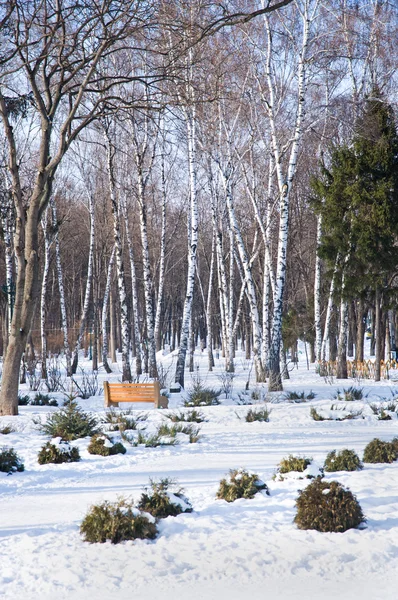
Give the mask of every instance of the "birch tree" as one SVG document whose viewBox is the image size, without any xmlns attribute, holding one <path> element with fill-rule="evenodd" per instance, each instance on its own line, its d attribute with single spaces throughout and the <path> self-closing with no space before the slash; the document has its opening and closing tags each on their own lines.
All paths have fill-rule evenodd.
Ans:
<svg viewBox="0 0 398 600">
<path fill-rule="evenodd" d="M 10 178 L 12 182 L 12 197 L 16 214 L 16 227 L 14 238 L 18 268 L 14 310 L 8 347 L 4 363 L 0 401 L 0 414 L 18 414 L 18 384 L 20 363 L 32 323 L 34 309 L 40 290 L 38 250 L 39 246 L 38 230 L 40 221 L 51 196 L 54 177 L 63 157 L 79 134 L 103 109 L 104 93 L 98 94 L 101 78 L 98 68 L 113 46 L 132 36 L 139 26 L 140 31 L 152 19 L 153 13 L 147 2 L 136 0 L 106 0 L 100 4 L 92 3 L 58 2 L 46 0 L 37 5 L 21 0 L 15 0 L 6 15 L 2 14 L 3 23 L 2 38 L 2 69 L 0 83 L 0 116 L 8 148 Z M 31 186 L 26 189 L 21 178 L 19 159 L 18 136 L 27 136 L 24 127 L 13 127 L 12 106 L 19 101 L 27 102 L 37 126 L 35 130 L 36 150 Z M 113 84 L 118 82 L 115 76 L 108 84 L 106 95 L 112 95 Z M 17 94 L 14 90 L 27 90 Z"/>
<path fill-rule="evenodd" d="M 273 309 L 269 363 L 269 391 L 277 391 L 283 389 L 280 371 L 280 351 L 282 339 L 283 296 L 286 282 L 287 248 L 289 225 L 289 205 L 291 190 L 296 172 L 299 146 L 302 138 L 307 86 L 307 57 L 310 43 L 312 39 L 312 31 L 318 12 L 319 0 L 295 0 L 293 15 L 297 15 L 298 28 L 295 32 L 287 26 L 282 17 L 280 23 L 295 52 L 290 68 L 292 73 L 292 80 L 295 80 L 296 90 L 294 94 L 295 117 L 292 123 L 291 136 L 286 146 L 281 141 L 278 131 L 278 119 L 281 99 L 276 96 L 281 88 L 277 83 L 275 65 L 278 50 L 275 43 L 275 38 L 269 16 L 265 16 L 264 21 L 267 43 L 267 47 L 264 54 L 264 78 L 257 73 L 258 83 L 262 99 L 266 107 L 270 130 L 270 141 L 275 167 L 275 172 L 279 198 L 279 226 L 277 262 L 273 300 Z"/>
</svg>

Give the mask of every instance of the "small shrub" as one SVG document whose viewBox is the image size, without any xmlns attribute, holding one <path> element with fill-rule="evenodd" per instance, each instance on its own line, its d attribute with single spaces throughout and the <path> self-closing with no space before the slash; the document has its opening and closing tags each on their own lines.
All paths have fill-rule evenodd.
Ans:
<svg viewBox="0 0 398 600">
<path fill-rule="evenodd" d="M 299 495 L 296 501 L 297 513 L 294 521 L 300 529 L 313 529 L 322 532 L 343 532 L 351 528 L 355 528 L 366 521 L 359 503 L 350 490 L 346 489 L 339 483 L 335 481 L 327 482 L 318 477 L 303 490 L 299 492 Z"/>
<path fill-rule="evenodd" d="M 262 408 L 249 409 L 245 416 L 245 421 L 248 422 L 260 421 L 261 422 L 269 422 L 269 416 L 271 412 L 271 410 L 266 407 Z"/>
<path fill-rule="evenodd" d="M 113 503 L 106 501 L 101 504 L 92 506 L 82 522 L 80 528 L 80 532 L 86 542 L 93 543 L 105 543 L 107 540 L 114 544 L 129 540 L 140 539 L 154 539 L 157 534 L 157 528 L 155 523 L 148 516 L 141 514 L 138 510 L 133 507 L 132 503 L 120 498 L 117 502 Z"/>
<path fill-rule="evenodd" d="M 167 423 L 163 423 L 158 427 L 157 434 L 158 438 L 169 437 L 175 440 L 178 433 L 182 433 L 189 436 L 189 443 L 195 443 L 199 440 L 200 436 L 199 437 L 200 428 L 190 424 L 183 425 L 182 423 L 176 423 L 171 426 Z"/>
<path fill-rule="evenodd" d="M 15 431 L 17 430 L 10 425 L 3 426 L 5 427 L 0 428 L 0 434 L 7 435 L 11 433 L 17 432 Z"/>
<path fill-rule="evenodd" d="M 385 442 L 375 437 L 365 448 L 363 458 L 364 463 L 390 463 L 394 462 L 397 458 L 398 454 L 398 450 L 394 442 Z"/>
<path fill-rule="evenodd" d="M 310 415 L 313 420 L 318 422 L 328 420 L 317 412 L 317 411 L 313 406 L 310 411 Z"/>
<path fill-rule="evenodd" d="M 30 404 L 30 398 L 29 394 L 21 395 L 20 393 L 18 396 L 18 405 L 21 406 L 25 406 Z"/>
<path fill-rule="evenodd" d="M 221 393 L 221 390 L 217 390 L 212 388 L 208 388 L 203 386 L 200 380 L 193 381 L 193 387 L 188 393 L 188 398 L 184 402 L 184 407 L 195 407 L 216 405 L 220 404 L 218 397 Z"/>
<path fill-rule="evenodd" d="M 174 423 L 181 422 L 192 422 L 199 423 L 206 422 L 207 420 L 204 414 L 198 410 L 192 408 L 192 410 L 184 412 L 181 411 L 179 412 L 164 414 L 164 416 Z"/>
<path fill-rule="evenodd" d="M 98 372 L 96 371 L 87 372 L 80 368 L 81 374 L 80 380 L 76 380 L 75 378 L 71 378 L 74 385 L 77 391 L 79 397 L 83 399 L 87 399 L 93 396 L 99 395 L 103 390 L 99 388 L 98 379 Z"/>
<path fill-rule="evenodd" d="M 157 433 L 153 434 L 146 434 L 145 432 L 139 431 L 136 438 L 128 435 L 126 432 L 122 432 L 121 435 L 123 440 L 130 443 L 132 446 L 136 447 L 140 445 L 145 445 L 145 447 L 151 447 L 153 448 L 161 446 L 173 446 L 178 444 L 177 438 L 170 437 L 168 438 L 159 436 Z"/>
<path fill-rule="evenodd" d="M 115 431 L 138 430 L 141 423 L 145 422 L 147 420 L 148 416 L 142 413 L 134 413 L 131 409 L 123 411 L 111 407 L 106 413 L 104 418 L 102 420 L 108 430 Z"/>
<path fill-rule="evenodd" d="M 108 437 L 103 434 L 95 434 L 91 439 L 90 443 L 87 449 L 90 454 L 96 455 L 107 456 L 126 453 L 126 449 L 121 442 L 113 443 Z"/>
<path fill-rule="evenodd" d="M 48 416 L 46 422 L 40 425 L 42 432 L 54 438 L 59 437 L 64 440 L 71 441 L 82 437 L 91 436 L 98 432 L 97 419 L 79 407 L 74 400 L 62 408 Z"/>
<path fill-rule="evenodd" d="M 303 391 L 304 392 L 296 392 L 294 391 L 286 392 L 284 396 L 284 399 L 289 401 L 298 403 L 300 402 L 304 402 L 307 400 L 315 399 L 316 395 L 312 390 L 307 394 Z"/>
<path fill-rule="evenodd" d="M 378 417 L 378 420 L 382 420 L 383 421 L 388 420 L 392 420 L 392 417 L 382 408 Z"/>
<path fill-rule="evenodd" d="M 326 472 L 347 471 L 352 471 L 361 470 L 363 466 L 357 454 L 352 450 L 344 449 L 338 452 L 334 450 L 328 453 L 324 465 L 324 469 Z"/>
<path fill-rule="evenodd" d="M 47 368 L 47 379 L 43 382 L 49 393 L 53 392 L 57 392 L 64 391 L 66 382 L 66 377 L 63 376 L 60 363 L 58 359 L 54 359 L 49 361 Z"/>
<path fill-rule="evenodd" d="M 234 470 L 230 470 L 228 477 L 221 480 L 216 497 L 219 499 L 223 499 L 228 502 L 232 502 L 240 498 L 252 499 L 258 492 L 264 490 L 269 496 L 269 491 L 267 485 L 259 479 L 257 474 L 250 473 L 243 469 L 238 469 Z"/>
<path fill-rule="evenodd" d="M 54 407 L 58 406 L 58 402 L 47 394 L 37 393 L 34 398 L 30 402 L 31 405 L 40 406 L 54 406 Z"/>
<path fill-rule="evenodd" d="M 69 443 L 63 441 L 59 438 L 55 438 L 55 439 L 46 443 L 40 450 L 38 456 L 38 461 L 40 465 L 52 463 L 59 464 L 63 463 L 76 462 L 80 461 L 80 455 L 77 447 L 71 447 Z"/>
<path fill-rule="evenodd" d="M 222 372 L 221 374 L 217 376 L 220 382 L 221 386 L 221 390 L 225 393 L 225 397 L 228 398 L 231 396 L 233 388 L 233 382 L 236 375 L 232 372 Z"/>
<path fill-rule="evenodd" d="M 21 459 L 18 455 L 13 448 L 7 447 L 2 447 L 0 450 L 0 471 L 9 474 L 16 472 L 20 472 L 24 471 L 24 465 Z"/>
<path fill-rule="evenodd" d="M 235 403 L 239 405 L 252 405 L 253 403 L 251 396 L 249 396 L 248 392 L 241 392 L 243 393 L 238 392 L 237 394 L 238 398 L 234 400 Z"/>
<path fill-rule="evenodd" d="M 347 388 L 343 388 L 343 394 L 338 389 L 334 397 L 334 398 L 338 400 L 350 401 L 361 400 L 368 395 L 364 393 L 363 388 L 356 388 L 355 386 L 351 386 Z"/>
<path fill-rule="evenodd" d="M 278 466 L 278 473 L 285 474 L 291 472 L 304 472 L 311 463 L 313 458 L 303 457 L 297 457 L 290 455 L 286 458 L 282 459 Z"/>
<path fill-rule="evenodd" d="M 157 482 L 150 479 L 150 489 L 145 489 L 137 505 L 140 510 L 150 513 L 154 518 L 165 518 L 169 516 L 176 516 L 181 513 L 192 512 L 192 506 L 188 499 L 183 494 L 183 488 L 172 491 L 169 490 L 170 487 L 175 488 L 176 484 L 173 480 L 166 478 Z"/>
</svg>

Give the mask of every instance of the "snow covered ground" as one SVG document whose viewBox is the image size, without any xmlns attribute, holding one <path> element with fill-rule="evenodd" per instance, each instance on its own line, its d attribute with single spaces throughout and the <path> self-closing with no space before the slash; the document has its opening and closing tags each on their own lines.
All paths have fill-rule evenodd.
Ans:
<svg viewBox="0 0 398 600">
<path fill-rule="evenodd" d="M 32 420 L 57 409 L 45 407 L 22 406 L 18 417 L 0 417 L 0 427 L 11 423 L 18 431 L 0 437 L 0 445 L 13 446 L 24 461 L 26 471 L 9 476 L 0 472 L 0 597 L 9 600 L 109 600 L 173 600 L 178 597 L 199 600 L 264 600 L 301 600 L 330 599 L 395 600 L 398 595 L 398 463 L 367 465 L 361 472 L 326 474 L 326 479 L 337 479 L 355 493 L 367 518 L 367 528 L 334 534 L 298 530 L 293 523 L 297 491 L 309 483 L 305 480 L 274 481 L 272 477 L 280 460 L 290 454 L 309 456 L 321 466 L 329 450 L 352 448 L 362 457 L 365 445 L 376 436 L 387 441 L 398 435 L 398 420 L 379 421 L 369 405 L 398 397 L 398 382 L 386 381 L 379 385 L 365 381 L 326 381 L 307 368 L 302 354 L 299 369 L 293 369 L 284 389 L 317 393 L 315 399 L 301 403 L 290 403 L 277 394 L 272 398 L 270 422 L 247 423 L 236 415 L 244 416 L 248 407 L 238 405 L 231 399 L 223 400 L 221 405 L 202 409 L 209 421 L 201 425 L 201 438 L 198 443 L 154 448 L 128 447 L 126 455 L 104 457 L 87 454 L 88 438 L 73 443 L 80 448 L 82 459 L 79 463 L 39 466 L 36 455 L 46 439 L 36 428 Z M 80 540 L 79 525 L 91 504 L 124 496 L 137 499 L 150 478 L 167 477 L 177 478 L 194 507 L 195 512 L 161 520 L 158 539 L 132 543 L 91 545 Z M 244 467 L 257 473 L 269 485 L 270 497 L 259 494 L 252 500 L 239 500 L 231 504 L 215 499 L 219 481 L 229 469 Z M 195 361 L 205 385 L 219 388 L 223 363 L 219 358 L 214 374 L 206 372 L 206 356 L 197 351 Z M 347 402 L 333 400 L 334 392 L 350 385 L 362 386 L 368 395 L 363 401 Z M 237 400 L 248 378 L 248 364 L 238 355 L 232 396 Z M 354 420 L 316 422 L 309 415 L 312 406 L 325 416 L 334 416 L 362 410 L 362 415 Z M 136 404 L 135 409 L 148 411 L 148 429 L 165 420 L 161 411 Z M 79 402 L 86 409 L 103 415 L 103 395 Z M 184 394 L 172 394 L 170 408 L 181 406 Z M 162 360 L 166 368 L 174 358 L 169 354 Z M 250 392 L 257 391 L 251 372 Z M 190 376 L 187 372 L 186 383 L 190 388 Z"/>
</svg>

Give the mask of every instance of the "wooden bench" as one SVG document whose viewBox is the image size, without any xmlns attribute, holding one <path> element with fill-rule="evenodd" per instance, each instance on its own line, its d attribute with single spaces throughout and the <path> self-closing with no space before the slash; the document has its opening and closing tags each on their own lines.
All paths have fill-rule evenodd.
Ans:
<svg viewBox="0 0 398 600">
<path fill-rule="evenodd" d="M 160 395 L 160 386 L 158 381 L 151 383 L 110 383 L 105 380 L 104 385 L 105 407 L 117 407 L 120 402 L 154 402 L 155 408 L 168 408 L 168 398 Z"/>
</svg>

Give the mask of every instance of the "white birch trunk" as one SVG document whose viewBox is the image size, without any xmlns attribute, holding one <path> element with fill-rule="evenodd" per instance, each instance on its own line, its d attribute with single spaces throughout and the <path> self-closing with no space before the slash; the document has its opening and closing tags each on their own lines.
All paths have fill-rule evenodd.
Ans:
<svg viewBox="0 0 398 600">
<path fill-rule="evenodd" d="M 228 312 L 228 339 L 227 358 L 226 371 L 233 373 L 234 371 L 234 350 L 233 321 L 233 304 L 234 282 L 234 234 L 231 229 L 229 233 L 230 243 L 230 262 L 229 285 Z"/>
<path fill-rule="evenodd" d="M 216 237 L 216 232 L 213 224 L 213 233 L 212 244 L 211 259 L 209 273 L 208 289 L 206 307 L 206 343 L 208 358 L 208 370 L 212 372 L 214 364 L 213 349 L 212 323 L 211 308 L 211 304 L 213 281 L 214 270 Z"/>
<path fill-rule="evenodd" d="M 161 350 L 160 343 L 160 325 L 162 306 L 165 275 L 165 263 L 166 241 L 166 214 L 167 194 L 166 187 L 165 164 L 165 152 L 164 129 L 164 122 L 163 119 L 161 127 L 163 135 L 161 157 L 161 178 L 162 200 L 161 236 L 160 243 L 159 276 L 157 295 L 157 300 L 155 316 L 154 331 L 154 336 L 157 346 L 157 350 Z"/>
<path fill-rule="evenodd" d="M 55 243 L 55 250 L 58 286 L 60 297 L 61 325 L 63 336 L 63 343 L 66 365 L 66 370 L 68 377 L 72 375 L 71 368 L 71 355 L 68 337 L 68 328 L 65 297 L 63 278 L 63 272 L 60 252 L 59 237 L 56 206 L 54 198 L 53 196 L 50 201 L 50 205 L 52 210 L 52 217 L 53 227 L 56 230 L 54 239 Z"/>
<path fill-rule="evenodd" d="M 322 353 L 322 337 L 321 314 L 321 272 L 322 262 L 319 256 L 319 249 L 321 241 L 322 231 L 322 217 L 318 215 L 317 224 L 317 242 L 316 259 L 315 270 L 314 293 L 314 313 L 315 335 L 315 356 L 318 363 L 321 361 Z"/>
<path fill-rule="evenodd" d="M 182 323 L 180 344 L 176 369 L 175 380 L 184 388 L 184 374 L 185 362 L 188 344 L 189 328 L 189 322 L 191 314 L 194 288 L 196 266 L 198 237 L 198 217 L 197 194 L 197 176 L 196 153 L 196 114 L 194 104 L 190 107 L 185 109 L 185 118 L 187 130 L 188 153 L 189 169 L 190 193 L 190 230 L 188 254 L 188 269 L 186 295 L 184 305 Z"/>
<path fill-rule="evenodd" d="M 104 293 L 101 322 L 102 328 L 102 359 L 104 368 L 107 373 L 111 373 L 112 370 L 108 362 L 109 346 L 109 339 L 107 325 L 107 318 L 109 311 L 109 300 L 111 291 L 112 273 L 115 255 L 116 246 L 114 244 L 108 266 L 106 283 Z"/>
<path fill-rule="evenodd" d="M 222 172 L 230 226 L 234 236 L 240 259 L 242 264 L 247 285 L 247 294 L 249 302 L 253 333 L 253 354 L 256 377 L 256 381 L 260 382 L 264 380 L 264 374 L 261 362 L 261 342 L 260 325 L 255 287 L 251 270 L 251 266 L 249 261 L 235 213 L 233 201 L 232 192 L 230 185 L 230 176 Z"/>
<path fill-rule="evenodd" d="M 149 246 L 147 228 L 147 219 L 146 188 L 149 176 L 153 165 L 155 153 L 158 130 L 153 134 L 152 149 L 151 155 L 148 156 L 150 145 L 149 116 L 145 114 L 143 123 L 140 127 L 135 118 L 132 117 L 130 123 L 135 156 L 135 160 L 137 171 L 137 190 L 140 224 L 144 286 L 145 309 L 146 325 L 146 340 L 145 340 L 148 363 L 148 373 L 150 378 L 157 379 L 158 375 L 156 360 L 155 319 L 153 300 L 153 281 L 151 269 Z"/>
<path fill-rule="evenodd" d="M 289 204 L 291 188 L 296 171 L 298 150 L 302 134 L 302 124 L 304 116 L 306 89 L 306 58 L 308 46 L 310 24 L 314 17 L 316 9 L 315 8 L 311 19 L 309 13 L 309 0 L 305 0 L 301 13 L 303 29 L 301 49 L 298 66 L 297 101 L 295 123 L 286 176 L 283 176 L 281 154 L 277 134 L 275 96 L 275 83 L 273 77 L 271 65 L 272 53 L 272 38 L 271 29 L 268 17 L 265 18 L 268 42 L 268 47 L 266 63 L 266 76 L 268 87 L 268 99 L 267 104 L 271 135 L 271 144 L 275 166 L 280 198 L 279 209 L 280 213 L 277 266 L 274 297 L 274 307 L 271 338 L 269 369 L 269 391 L 279 391 L 283 389 L 280 372 L 280 350 L 282 338 L 282 325 L 283 295 L 286 279 L 287 249 L 289 218 Z"/>
<path fill-rule="evenodd" d="M 46 323 L 47 306 L 46 302 L 50 257 L 50 250 L 51 242 L 48 230 L 48 206 L 41 221 L 44 238 L 44 261 L 40 303 L 40 320 L 41 342 L 41 379 L 47 379 L 47 346 Z"/>
<path fill-rule="evenodd" d="M 137 281 L 133 248 L 130 232 L 129 220 L 125 196 L 120 196 L 120 203 L 123 216 L 125 223 L 125 228 L 129 257 L 131 280 L 132 302 L 133 321 L 135 345 L 135 370 L 137 377 L 142 374 L 142 361 L 141 338 L 139 323 L 138 298 L 137 287 Z"/>
<path fill-rule="evenodd" d="M 114 169 L 114 159 L 115 151 L 107 125 L 104 128 L 104 135 L 107 153 L 107 165 L 109 188 L 113 221 L 113 229 L 116 252 L 117 275 L 120 309 L 120 320 L 122 349 L 122 381 L 131 381 L 130 352 L 130 337 L 128 315 L 127 299 L 124 270 L 120 224 L 119 206 L 116 194 L 116 183 Z"/>
<path fill-rule="evenodd" d="M 81 317 L 79 331 L 74 350 L 72 369 L 72 374 L 76 373 L 78 362 L 78 357 L 81 347 L 86 326 L 90 303 L 91 290 L 92 286 L 93 274 L 94 246 L 95 242 L 95 225 L 94 202 L 92 193 L 88 190 L 88 205 L 90 221 L 90 231 L 89 252 L 87 272 L 87 276 L 84 299 Z"/>
</svg>

